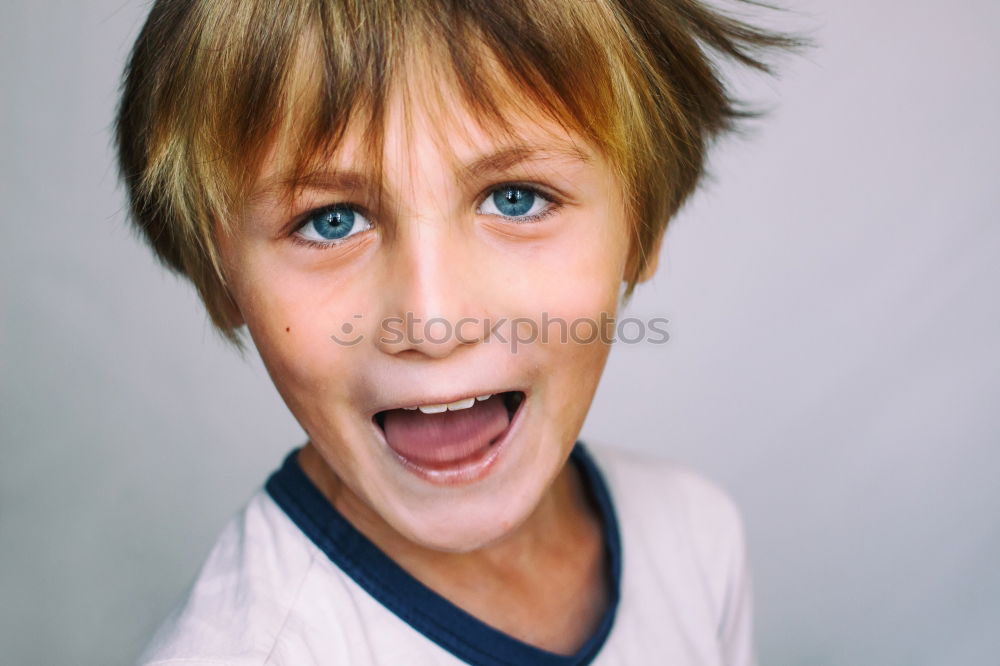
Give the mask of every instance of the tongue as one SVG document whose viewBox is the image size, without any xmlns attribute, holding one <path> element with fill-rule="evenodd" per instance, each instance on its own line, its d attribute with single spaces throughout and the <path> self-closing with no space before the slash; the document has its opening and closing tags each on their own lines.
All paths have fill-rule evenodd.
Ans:
<svg viewBox="0 0 1000 666">
<path fill-rule="evenodd" d="M 509 422 L 509 417 L 501 396 L 495 395 L 484 401 L 477 401 L 470 408 L 433 414 L 425 414 L 418 410 L 395 409 L 385 412 L 383 426 L 387 443 L 395 452 L 418 464 L 443 466 L 455 463 L 484 449 L 503 432 Z"/>
</svg>

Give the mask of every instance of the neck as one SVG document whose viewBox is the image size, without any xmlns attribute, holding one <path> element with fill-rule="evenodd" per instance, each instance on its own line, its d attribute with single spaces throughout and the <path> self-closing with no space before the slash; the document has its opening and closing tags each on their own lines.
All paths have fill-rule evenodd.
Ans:
<svg viewBox="0 0 1000 666">
<path fill-rule="evenodd" d="M 565 464 L 528 518 L 501 539 L 468 552 L 443 552 L 414 543 L 396 531 L 343 485 L 310 444 L 298 456 L 303 470 L 337 510 L 382 551 L 418 581 L 487 624 L 522 641 L 559 654 L 574 654 L 598 627 L 611 599 L 599 513 L 591 504 L 576 464 Z"/>
</svg>

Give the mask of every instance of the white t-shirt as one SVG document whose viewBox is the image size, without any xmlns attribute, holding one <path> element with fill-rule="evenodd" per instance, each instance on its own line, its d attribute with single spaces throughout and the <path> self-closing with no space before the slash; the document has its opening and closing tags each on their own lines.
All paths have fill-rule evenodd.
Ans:
<svg viewBox="0 0 1000 666">
<path fill-rule="evenodd" d="M 702 666 L 749 666 L 755 663 L 752 635 L 750 584 L 741 516 L 731 500 L 714 484 L 678 465 L 619 450 L 576 443 L 569 461 L 578 465 L 601 515 L 608 557 L 608 574 L 613 583 L 612 603 L 598 629 L 575 656 L 558 655 L 524 643 L 478 620 L 407 574 L 339 514 L 302 472 L 293 453 L 225 528 L 184 601 L 164 623 L 139 661 L 143 665 L 426 666 L 451 666 L 464 663 L 491 665 Z"/>
</svg>

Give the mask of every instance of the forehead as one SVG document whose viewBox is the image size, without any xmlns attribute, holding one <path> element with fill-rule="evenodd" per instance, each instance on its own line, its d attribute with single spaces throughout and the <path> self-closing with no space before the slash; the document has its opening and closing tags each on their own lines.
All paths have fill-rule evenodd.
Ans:
<svg viewBox="0 0 1000 666">
<path fill-rule="evenodd" d="M 275 135 L 255 182 L 254 194 L 303 185 L 332 171 L 357 174 L 381 182 L 387 174 L 422 168 L 430 159 L 460 179 L 473 179 L 516 166 L 601 166 L 604 160 L 598 148 L 586 140 L 556 112 L 535 102 L 535 96 L 491 58 L 482 58 L 481 81 L 503 102 L 491 109 L 469 96 L 458 82 L 446 56 L 436 49 L 414 46 L 405 61 L 406 65 L 391 82 L 383 99 L 360 98 L 350 102 L 343 125 L 327 135 L 310 139 L 302 133 L 317 96 L 315 64 L 306 53 L 298 59 L 286 93 L 292 101 L 290 120 Z"/>
</svg>

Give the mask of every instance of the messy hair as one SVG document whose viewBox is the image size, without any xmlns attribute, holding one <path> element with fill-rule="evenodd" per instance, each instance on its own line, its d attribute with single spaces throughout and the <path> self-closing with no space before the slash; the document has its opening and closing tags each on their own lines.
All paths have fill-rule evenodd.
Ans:
<svg viewBox="0 0 1000 666">
<path fill-rule="evenodd" d="M 759 29 L 696 0 L 157 0 L 134 46 L 127 66 L 115 128 L 120 171 L 127 189 L 132 221 L 164 263 L 192 280 L 219 332 L 238 345 L 236 320 L 218 250 L 216 224 L 226 230 L 261 169 L 263 161 L 278 137 L 291 137 L 300 171 L 336 148 L 350 122 L 362 122 L 376 181 L 381 171 L 384 120 L 387 96 L 417 47 L 434 49 L 450 68 L 448 74 L 476 117 L 510 133 L 510 103 L 501 100 L 490 73 L 498 66 L 542 113 L 589 141 L 606 156 L 624 192 L 631 251 L 624 276 L 627 299 L 650 259 L 650 253 L 670 220 L 703 177 L 708 145 L 750 114 L 731 95 L 718 70 L 719 57 L 768 73 L 765 52 L 797 46 L 794 37 Z M 309 68 L 308 91 L 296 71 Z"/>
</svg>

